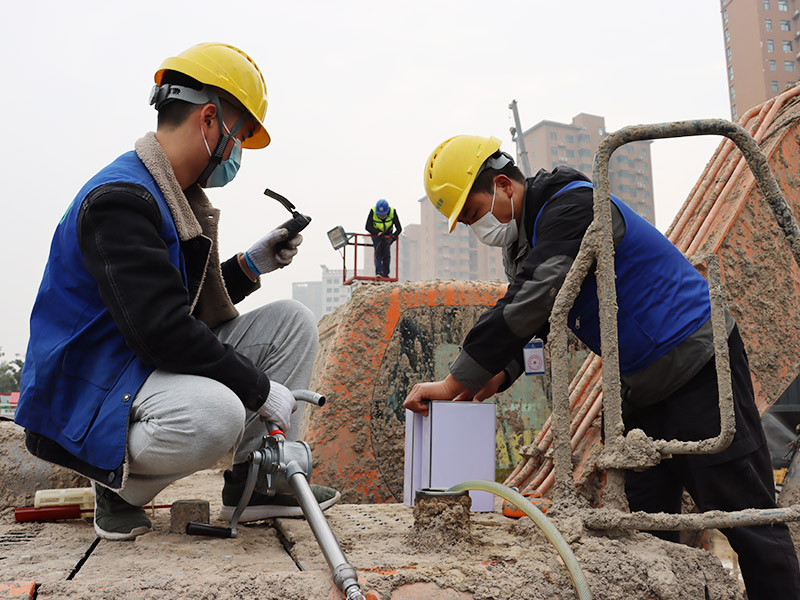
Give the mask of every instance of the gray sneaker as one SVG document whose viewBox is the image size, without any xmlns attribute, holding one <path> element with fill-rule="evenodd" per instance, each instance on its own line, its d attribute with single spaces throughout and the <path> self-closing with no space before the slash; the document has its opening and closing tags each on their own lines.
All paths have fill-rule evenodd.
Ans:
<svg viewBox="0 0 800 600">
<path fill-rule="evenodd" d="M 98 536 L 104 539 L 117 541 L 133 539 L 152 530 L 151 522 L 147 517 L 144 509 L 130 504 L 125 501 L 117 494 L 111 490 L 102 486 L 93 484 L 95 495 L 94 528 Z"/>
<path fill-rule="evenodd" d="M 296 499 L 293 495 L 281 494 L 270 496 L 254 491 L 248 504 L 239 518 L 239 522 L 248 522 L 271 518 L 292 517 L 304 517 L 303 512 Z M 220 514 L 222 520 L 230 522 L 245 488 L 245 481 L 234 482 L 230 471 L 225 471 L 224 476 L 225 482 L 223 487 L 222 496 L 223 504 Z M 311 484 L 310 488 L 321 509 L 326 510 L 338 502 L 341 498 L 340 492 L 332 488 Z"/>
</svg>

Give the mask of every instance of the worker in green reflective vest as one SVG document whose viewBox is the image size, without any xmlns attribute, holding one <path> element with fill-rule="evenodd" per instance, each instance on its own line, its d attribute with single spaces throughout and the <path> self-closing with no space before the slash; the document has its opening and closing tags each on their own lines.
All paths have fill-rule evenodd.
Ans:
<svg viewBox="0 0 800 600">
<path fill-rule="evenodd" d="M 366 230 L 371 234 L 374 251 L 375 272 L 377 277 L 389 278 L 391 251 L 391 245 L 398 237 L 403 230 L 396 210 L 390 207 L 389 203 L 384 199 L 380 199 L 370 211 L 365 226 Z"/>
</svg>

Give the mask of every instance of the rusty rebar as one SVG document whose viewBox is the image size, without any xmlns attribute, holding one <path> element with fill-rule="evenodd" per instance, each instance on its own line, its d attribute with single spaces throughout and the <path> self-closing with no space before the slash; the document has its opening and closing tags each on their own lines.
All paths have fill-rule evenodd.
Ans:
<svg viewBox="0 0 800 600">
<path fill-rule="evenodd" d="M 582 240 L 578 254 L 555 300 L 550 319 L 551 329 L 550 340 L 553 359 L 553 398 L 552 429 L 554 437 L 554 471 L 557 493 L 575 494 L 572 472 L 572 446 L 570 438 L 570 387 L 567 375 L 567 316 L 590 268 L 596 265 L 603 368 L 604 432 L 608 464 L 605 499 L 607 508 L 626 515 L 628 508 L 624 492 L 624 470 L 626 460 L 612 458 L 625 455 L 624 426 L 622 420 L 616 294 L 610 192 L 608 170 L 611 154 L 619 147 L 632 141 L 713 134 L 726 136 L 740 149 L 756 180 L 759 190 L 769 205 L 778 224 L 791 247 L 796 262 L 800 266 L 800 229 L 770 169 L 766 158 L 751 135 L 742 126 L 720 119 L 709 119 L 627 127 L 609 135 L 600 145 L 595 156 L 593 171 L 594 191 L 594 218 Z M 718 264 L 711 260 L 709 264 L 709 286 L 720 398 L 721 432 L 714 438 L 693 442 L 650 440 L 658 453 L 664 456 L 681 453 L 717 453 L 730 444 L 735 428 L 729 425 L 733 410 L 729 367 Z"/>
<path fill-rule="evenodd" d="M 701 513 L 682 514 L 666 513 L 650 513 L 639 511 L 632 513 L 625 513 L 603 509 L 590 509 L 583 520 L 586 528 L 598 530 L 630 529 L 653 530 L 692 530 L 715 529 L 745 526 L 767 525 L 800 520 L 800 504 L 785 508 L 765 509 L 748 509 L 740 511 L 727 512 L 718 510 Z"/>
</svg>

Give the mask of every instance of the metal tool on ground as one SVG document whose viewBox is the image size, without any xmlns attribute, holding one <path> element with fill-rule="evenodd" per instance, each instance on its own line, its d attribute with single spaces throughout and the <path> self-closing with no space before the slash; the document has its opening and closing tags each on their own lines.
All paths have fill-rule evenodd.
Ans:
<svg viewBox="0 0 800 600">
<path fill-rule="evenodd" d="M 292 218 L 279 226 L 278 228 L 285 228 L 288 232 L 287 241 L 293 237 L 309 225 L 311 221 L 311 217 L 302 214 L 297 211 L 295 205 L 282 195 L 267 188 L 264 192 L 264 194 L 278 201 L 292 214 Z M 285 247 L 287 242 L 282 242 L 278 247 Z"/>
<path fill-rule="evenodd" d="M 344 593 L 346 600 L 364 600 L 358 581 L 357 572 L 348 562 L 308 483 L 313 464 L 310 446 L 304 441 L 287 442 L 283 431 L 270 422 L 268 426 L 269 435 L 264 437 L 262 447 L 248 456 L 249 467 L 244 492 L 233 514 L 229 528 L 219 527 L 195 523 L 187 523 L 186 534 L 230 538 L 236 538 L 238 521 L 243 511 L 248 505 L 254 491 L 270 496 L 280 493 L 290 493 L 295 496 L 332 572 L 334 583 Z M 306 390 L 293 390 L 296 401 L 303 401 L 322 407 L 325 402 L 325 396 Z"/>
</svg>

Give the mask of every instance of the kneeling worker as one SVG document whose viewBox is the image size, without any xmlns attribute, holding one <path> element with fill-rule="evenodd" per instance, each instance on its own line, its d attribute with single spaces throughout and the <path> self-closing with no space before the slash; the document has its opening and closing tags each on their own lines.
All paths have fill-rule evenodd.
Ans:
<svg viewBox="0 0 800 600">
<path fill-rule="evenodd" d="M 403 406 L 426 415 L 428 400 L 483 400 L 510 386 L 521 373 L 523 347 L 535 335 L 546 339 L 553 302 L 578 252 L 583 237 L 593 218 L 593 189 L 586 177 L 570 167 L 560 167 L 525 178 L 495 137 L 457 136 L 436 147 L 425 165 L 424 184 L 428 200 L 448 219 L 451 233 L 459 221 L 469 226 L 483 243 L 503 248 L 504 265 L 510 284 L 505 295 L 482 316 L 463 341 L 463 347 L 444 380 L 414 385 Z M 639 428 L 655 439 L 697 440 L 719 435 L 720 421 L 707 282 L 669 240 L 617 198 L 611 196 L 617 293 L 620 314 L 619 347 L 625 428 Z M 770 457 L 755 402 L 745 348 L 732 315 L 726 315 L 737 429 L 732 444 L 719 455 L 677 455 L 643 472 L 626 471 L 626 491 L 631 511 L 680 513 L 682 489 L 686 488 L 701 511 L 776 507 Z M 749 599 L 800 599 L 800 571 L 790 535 L 785 524 L 724 529 L 739 559 Z M 600 354 L 598 303 L 595 277 L 586 278 L 567 320 L 571 329 L 593 352 Z M 678 541 L 678 532 L 654 532 L 663 538 Z"/>
</svg>

